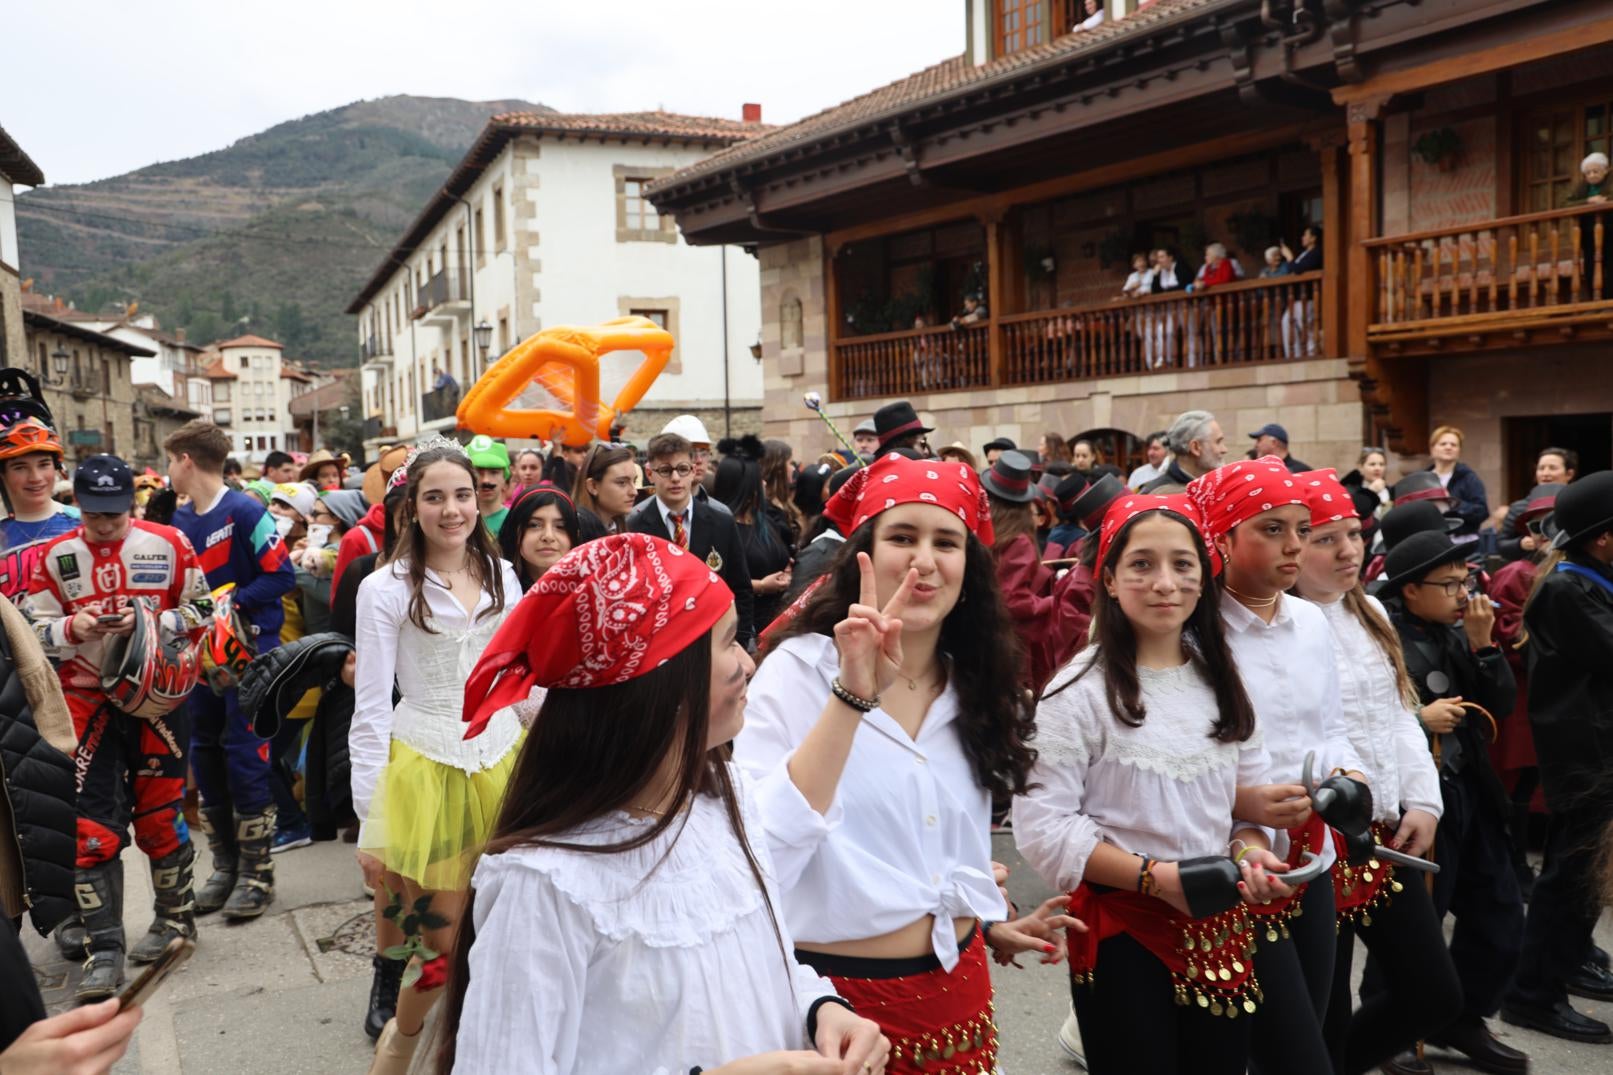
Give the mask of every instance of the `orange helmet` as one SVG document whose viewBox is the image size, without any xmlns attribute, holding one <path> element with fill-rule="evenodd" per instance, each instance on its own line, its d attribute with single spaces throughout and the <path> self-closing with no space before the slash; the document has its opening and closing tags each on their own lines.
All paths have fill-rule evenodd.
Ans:
<svg viewBox="0 0 1613 1075">
<path fill-rule="evenodd" d="M 0 461 L 7 460 L 41 452 L 52 454 L 60 460 L 64 454 L 61 441 L 56 431 L 38 418 L 24 417 L 0 430 Z"/>
<path fill-rule="evenodd" d="M 198 681 L 200 670 L 195 648 L 182 633 L 163 639 L 155 604 L 150 598 L 136 598 L 130 606 L 135 615 L 134 629 L 128 636 L 114 636 L 106 647 L 101 668 L 101 686 L 107 697 L 120 711 L 136 717 L 148 719 L 164 716 L 183 704 Z"/>
<path fill-rule="evenodd" d="M 255 631 L 232 602 L 230 586 L 214 591 L 214 612 L 212 621 L 197 645 L 203 675 L 214 692 L 220 695 L 239 684 L 241 677 L 256 655 Z"/>
</svg>

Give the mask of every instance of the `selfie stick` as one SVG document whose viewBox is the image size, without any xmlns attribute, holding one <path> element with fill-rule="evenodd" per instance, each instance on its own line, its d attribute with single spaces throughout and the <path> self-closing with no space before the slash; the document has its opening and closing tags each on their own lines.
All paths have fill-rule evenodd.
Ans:
<svg viewBox="0 0 1613 1075">
<path fill-rule="evenodd" d="M 856 449 L 846 439 L 823 410 L 821 396 L 815 392 L 805 393 L 804 399 L 805 405 L 816 414 L 827 426 L 839 442 L 850 454 L 852 458 L 851 465 L 860 467 L 865 465 Z"/>
</svg>

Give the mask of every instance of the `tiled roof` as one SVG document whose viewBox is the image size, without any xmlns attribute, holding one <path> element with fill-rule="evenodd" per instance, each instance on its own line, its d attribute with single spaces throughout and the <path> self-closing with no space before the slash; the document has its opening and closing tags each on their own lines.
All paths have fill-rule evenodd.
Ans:
<svg viewBox="0 0 1613 1075">
<path fill-rule="evenodd" d="M 220 357 L 202 368 L 202 375 L 210 380 L 233 379 L 238 379 L 237 375 L 224 368 L 223 361 Z"/>
<path fill-rule="evenodd" d="M 42 310 L 25 308 L 23 312 L 24 327 L 37 331 L 52 332 L 100 347 L 121 352 L 132 357 L 154 357 L 157 352 L 90 329 L 72 321 Z"/>
<path fill-rule="evenodd" d="M 601 114 L 582 114 L 514 112 L 495 115 L 490 122 L 524 130 L 575 133 L 589 135 L 640 136 L 701 140 L 719 140 L 748 139 L 775 129 L 768 125 L 714 117 L 691 116 L 660 111 Z"/>
<path fill-rule="evenodd" d="M 283 349 L 281 345 L 274 341 L 256 335 L 249 334 L 212 344 L 213 348 L 220 350 L 228 348 L 253 347 L 279 349 Z"/>
<path fill-rule="evenodd" d="M 882 119 L 895 118 L 920 106 L 1034 67 L 1098 52 L 1161 25 L 1190 18 L 1213 8 L 1246 5 L 1248 0 L 1156 0 L 1153 4 L 1121 19 L 1108 21 L 1094 28 L 1067 33 L 1051 41 L 975 66 L 966 55 L 954 56 L 897 81 L 724 150 L 655 182 L 650 192 L 663 191 L 699 177 L 747 163 Z"/>
<path fill-rule="evenodd" d="M 44 186 L 45 180 L 42 171 L 10 136 L 0 127 L 0 176 L 12 183 L 35 187 Z"/>
</svg>

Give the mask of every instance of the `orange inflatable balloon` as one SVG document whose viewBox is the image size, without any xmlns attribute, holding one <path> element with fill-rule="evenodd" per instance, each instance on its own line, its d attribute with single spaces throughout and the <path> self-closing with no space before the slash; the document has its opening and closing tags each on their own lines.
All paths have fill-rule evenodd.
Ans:
<svg viewBox="0 0 1613 1075">
<path fill-rule="evenodd" d="M 457 411 L 459 425 L 475 433 L 504 438 L 537 438 L 580 448 L 595 439 L 607 441 L 616 418 L 636 406 L 666 366 L 675 341 L 667 331 L 646 318 L 633 316 L 614 319 L 593 327 L 556 326 L 529 337 L 491 365 L 463 397 Z M 600 400 L 600 358 L 608 353 L 639 350 L 646 358 L 609 405 Z M 511 402 L 535 381 L 567 410 L 510 407 Z"/>
</svg>

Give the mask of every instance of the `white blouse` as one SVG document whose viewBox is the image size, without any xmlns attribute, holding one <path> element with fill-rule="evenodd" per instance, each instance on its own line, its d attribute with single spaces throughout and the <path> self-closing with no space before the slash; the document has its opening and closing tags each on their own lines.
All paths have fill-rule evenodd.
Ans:
<svg viewBox="0 0 1613 1075">
<path fill-rule="evenodd" d="M 794 937 L 802 943 L 823 944 L 881 936 L 933 914 L 932 949 L 949 972 L 959 960 L 954 918 L 1005 919 L 1007 908 L 991 874 L 990 794 L 976 779 L 957 727 L 958 703 L 952 684 L 932 703 L 915 740 L 880 707 L 863 716 L 827 817 L 813 810 L 791 780 L 787 767 L 793 752 L 818 721 L 838 669 L 838 654 L 831 637 L 807 634 L 783 641 L 762 663 L 750 685 L 745 727 L 735 741 L 735 759 L 758 779 L 757 803 L 784 893 L 785 914 Z"/>
<path fill-rule="evenodd" d="M 1037 762 L 1031 778 L 1033 789 L 1013 801 L 1013 833 L 1022 856 L 1051 886 L 1067 892 L 1081 883 L 1090 856 L 1100 842 L 1169 862 L 1225 852 L 1234 828 L 1233 807 L 1237 786 L 1269 783 L 1269 759 L 1258 731 L 1245 742 L 1222 742 L 1209 737 L 1219 711 L 1211 683 L 1190 662 L 1169 670 L 1138 668 L 1140 699 L 1146 712 L 1141 726 L 1129 727 L 1114 715 L 1107 700 L 1102 663 L 1075 677 L 1097 661 L 1096 649 L 1082 651 L 1055 676 L 1037 709 Z"/>
<path fill-rule="evenodd" d="M 781 915 L 777 931 L 720 798 L 700 795 L 686 817 L 645 846 L 617 853 L 591 853 L 531 846 L 482 858 L 473 875 L 475 940 L 469 954 L 470 977 L 456 1047 L 455 1073 L 511 1072 L 683 1075 L 696 1065 L 706 1068 L 777 1049 L 808 1049 L 805 1020 L 814 1001 L 834 993 L 833 985 L 794 960 L 792 942 Z M 653 822 L 618 813 L 555 838 L 594 846 L 626 840 Z M 779 906 L 779 889 L 748 786 L 735 774 L 746 827 L 774 909 Z"/>
<path fill-rule="evenodd" d="M 472 773 L 494 766 L 516 744 L 521 728 L 512 710 L 498 711 L 480 736 L 464 740 L 463 691 L 472 670 L 502 619 L 523 595 L 512 565 L 501 560 L 505 613 L 482 616 L 493 600 L 484 590 L 474 611 L 479 618 L 469 617 L 438 574 L 428 568 L 424 591 L 431 634 L 418 629 L 408 617 L 409 587 L 406 562 L 396 561 L 371 573 L 360 585 L 357 600 L 356 629 L 355 705 L 349 733 L 352 793 L 358 818 L 367 819 L 371 798 L 389 757 L 391 740 L 396 738 L 429 759 Z M 394 681 L 402 697 L 395 708 L 391 703 Z"/>
<path fill-rule="evenodd" d="M 1441 818 L 1443 806 L 1437 770 L 1421 722 L 1397 690 L 1392 664 L 1364 626 L 1340 601 L 1318 605 L 1331 626 L 1348 737 L 1361 758 L 1372 791 L 1375 819 L 1393 824 L 1399 821 L 1401 810 L 1419 809 Z M 1367 601 L 1388 624 L 1389 617 L 1378 599 L 1368 595 Z"/>
<path fill-rule="evenodd" d="M 1269 625 L 1228 593 L 1222 593 L 1220 607 L 1228 641 L 1272 763 L 1268 783 L 1299 783 L 1306 754 L 1315 750 L 1314 778 L 1323 780 L 1334 768 L 1367 771 L 1350 740 L 1340 700 L 1340 686 L 1331 630 L 1320 609 L 1307 601 L 1280 594 L 1275 616 Z M 1286 830 L 1274 833 L 1273 851 L 1281 857 L 1289 853 Z M 1324 840 L 1320 857 L 1329 867 L 1336 858 L 1332 840 Z"/>
</svg>

